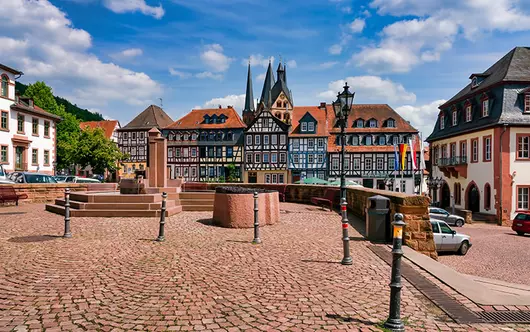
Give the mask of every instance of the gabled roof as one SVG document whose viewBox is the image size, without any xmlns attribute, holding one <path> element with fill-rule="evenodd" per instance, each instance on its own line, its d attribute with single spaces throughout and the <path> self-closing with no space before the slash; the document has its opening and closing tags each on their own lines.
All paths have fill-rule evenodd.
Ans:
<svg viewBox="0 0 530 332">
<path fill-rule="evenodd" d="M 158 128 L 162 128 L 169 125 L 174 121 L 163 110 L 163 109 L 155 105 L 150 105 L 125 126 L 120 129 L 146 129 L 148 130 L 154 127 Z"/>
<path fill-rule="evenodd" d="M 329 136 L 326 120 L 326 109 L 321 109 L 317 106 L 299 106 L 293 108 L 292 115 L 292 125 L 289 134 L 290 137 L 325 137 Z M 306 115 L 309 115 L 317 121 L 316 132 L 313 134 L 301 133 L 300 122 Z"/>
<path fill-rule="evenodd" d="M 271 96 L 272 102 L 275 102 L 281 93 L 282 91 L 288 100 L 291 105 L 294 105 L 292 100 L 290 91 L 288 89 L 287 85 L 283 79 L 279 79 L 274 85 L 271 91 Z"/>
<path fill-rule="evenodd" d="M 23 97 L 18 97 L 18 101 L 17 101 L 9 107 L 15 111 L 19 111 L 26 112 L 40 116 L 46 117 L 52 119 L 56 121 L 60 121 L 62 118 L 41 108 L 36 105 L 30 106 L 29 102 L 31 98 Z"/>
<path fill-rule="evenodd" d="M 80 122 L 80 129 L 83 130 L 87 128 L 93 129 L 97 128 L 101 128 L 104 132 L 106 137 L 110 139 L 115 131 L 116 127 L 120 128 L 120 126 L 119 121 L 115 120 L 107 120 L 103 121 L 96 121 Z"/>
<path fill-rule="evenodd" d="M 476 76 L 483 77 L 482 81 L 477 87 L 473 88 L 470 83 L 448 101 L 439 108 L 444 108 L 454 102 L 462 100 L 467 98 L 498 83 L 505 82 L 530 82 L 530 47 L 516 47 L 508 53 L 484 72 L 480 74 L 472 74 L 470 77 Z"/>
<path fill-rule="evenodd" d="M 240 129 L 247 128 L 236 110 L 232 107 L 228 107 L 226 108 L 204 109 L 194 109 L 183 117 L 164 128 L 165 129 L 184 129 L 188 130 L 199 129 Z M 205 116 L 211 117 L 214 116 L 220 117 L 223 113 L 227 118 L 225 123 L 208 124 L 204 123 Z"/>
<path fill-rule="evenodd" d="M 260 118 L 265 116 L 266 115 L 273 119 L 274 122 L 278 125 L 279 125 L 282 130 L 286 131 L 289 129 L 290 125 L 282 121 L 273 115 L 269 109 L 265 109 L 260 112 L 246 128 L 245 131 L 248 131 Z"/>
</svg>

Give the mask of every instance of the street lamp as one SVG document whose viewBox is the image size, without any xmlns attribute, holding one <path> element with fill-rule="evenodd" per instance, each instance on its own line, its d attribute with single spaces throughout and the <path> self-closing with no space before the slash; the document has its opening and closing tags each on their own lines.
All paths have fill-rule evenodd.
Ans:
<svg viewBox="0 0 530 332">
<path fill-rule="evenodd" d="M 53 161 L 52 164 L 54 176 L 58 175 L 57 174 L 57 169 L 56 171 L 57 166 L 57 162 L 55 161 Z"/>
<path fill-rule="evenodd" d="M 345 177 L 345 128 L 347 124 L 348 115 L 350 114 L 354 97 L 354 93 L 349 92 L 349 87 L 346 82 L 342 93 L 338 93 L 337 100 L 333 103 L 333 107 L 336 117 L 340 123 L 341 131 L 340 138 L 341 136 L 341 164 L 340 168 L 341 180 L 340 190 L 342 221 L 343 251 L 344 255 L 341 263 L 344 265 L 352 265 L 352 257 L 350 256 L 349 239 L 348 229 L 349 225 L 347 214 L 346 182 Z"/>
</svg>

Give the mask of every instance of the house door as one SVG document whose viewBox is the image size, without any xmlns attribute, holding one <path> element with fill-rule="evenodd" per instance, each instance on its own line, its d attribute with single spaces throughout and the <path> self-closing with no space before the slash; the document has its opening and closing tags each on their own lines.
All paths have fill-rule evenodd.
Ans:
<svg viewBox="0 0 530 332">
<path fill-rule="evenodd" d="M 248 183 L 257 183 L 257 173 L 255 172 L 249 172 L 248 175 Z"/>
<path fill-rule="evenodd" d="M 26 150 L 22 147 L 18 146 L 15 149 L 15 169 L 18 170 L 25 170 L 24 161 L 24 150 Z"/>
<path fill-rule="evenodd" d="M 446 208 L 450 207 L 451 204 L 450 189 L 447 183 L 444 183 L 441 190 L 441 206 L 439 207 Z"/>
<path fill-rule="evenodd" d="M 480 210 L 480 200 L 479 193 L 478 189 L 476 185 L 472 185 L 468 192 L 467 202 L 468 206 L 468 209 L 472 211 L 473 212 L 479 212 Z"/>
</svg>

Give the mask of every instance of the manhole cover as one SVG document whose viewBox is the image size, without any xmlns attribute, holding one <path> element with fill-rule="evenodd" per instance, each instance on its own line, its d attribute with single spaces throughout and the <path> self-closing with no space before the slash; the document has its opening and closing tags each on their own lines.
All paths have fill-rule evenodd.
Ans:
<svg viewBox="0 0 530 332">
<path fill-rule="evenodd" d="M 61 236 L 43 235 L 34 235 L 36 236 L 32 236 L 14 237 L 9 239 L 8 242 L 21 243 L 42 242 L 46 241 L 50 241 L 58 238 L 62 238 Z"/>
<path fill-rule="evenodd" d="M 500 323 L 521 323 L 530 324 L 530 311 L 495 311 L 493 312 L 479 312 L 478 314 L 485 320 L 489 322 Z"/>
</svg>

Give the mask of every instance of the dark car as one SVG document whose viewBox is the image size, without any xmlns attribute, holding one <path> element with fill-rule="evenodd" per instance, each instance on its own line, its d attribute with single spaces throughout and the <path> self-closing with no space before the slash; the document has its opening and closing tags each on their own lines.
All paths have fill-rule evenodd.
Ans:
<svg viewBox="0 0 530 332">
<path fill-rule="evenodd" d="M 16 183 L 57 183 L 57 182 L 53 176 L 46 174 L 35 173 L 29 172 L 14 172 L 9 175 L 9 179 L 15 182 Z"/>
<path fill-rule="evenodd" d="M 518 213 L 514 219 L 512 223 L 512 230 L 516 232 L 518 235 L 522 236 L 526 233 L 530 233 L 530 213 Z"/>
<path fill-rule="evenodd" d="M 429 213 L 430 217 L 439 220 L 445 221 L 447 224 L 452 225 L 459 227 L 461 227 L 465 224 L 465 220 L 463 217 L 451 214 L 445 210 L 441 208 L 433 207 L 429 207 Z"/>
</svg>

